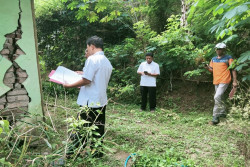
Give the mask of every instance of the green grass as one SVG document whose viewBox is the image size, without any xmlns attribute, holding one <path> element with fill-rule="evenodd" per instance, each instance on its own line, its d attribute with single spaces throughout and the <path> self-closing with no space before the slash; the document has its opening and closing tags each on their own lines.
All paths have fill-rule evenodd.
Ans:
<svg viewBox="0 0 250 167">
<path fill-rule="evenodd" d="M 179 111 L 177 107 L 170 109 L 158 108 L 155 113 L 147 112 L 139 112 L 139 106 L 114 103 L 109 103 L 106 110 L 106 134 L 104 141 L 105 151 L 106 155 L 100 159 L 80 157 L 73 161 L 66 161 L 67 166 L 110 167 L 122 167 L 127 157 L 132 153 L 138 154 L 129 161 L 130 166 L 135 159 L 134 166 L 139 167 L 145 166 L 149 167 L 153 166 L 157 167 L 189 165 L 190 166 L 220 166 L 226 167 L 233 166 L 249 166 L 249 123 L 243 126 L 238 124 L 237 120 L 233 122 L 229 122 L 226 118 L 217 126 L 212 126 L 207 123 L 211 120 L 211 113 L 192 110 L 184 113 Z M 57 158 L 63 156 L 65 144 L 67 140 L 67 124 L 64 120 L 68 117 L 75 116 L 79 108 L 72 99 L 56 99 L 48 98 L 45 103 L 47 104 L 45 108 L 47 130 L 43 132 L 42 139 L 36 147 L 29 147 L 26 154 L 23 158 L 24 166 L 28 166 L 35 160 L 34 166 L 48 165 Z M 19 157 L 17 152 L 13 157 Z"/>
<path fill-rule="evenodd" d="M 245 162 L 237 143 L 243 140 L 245 134 L 241 133 L 242 128 L 225 122 L 223 122 L 217 126 L 212 126 L 207 123 L 211 120 L 211 115 L 207 113 L 194 112 L 190 113 L 182 113 L 174 112 L 171 110 L 158 109 L 156 113 L 144 112 L 142 113 L 138 111 L 139 106 L 128 106 L 114 105 L 110 104 L 108 109 L 107 120 L 107 138 L 118 144 L 120 150 L 130 153 L 135 153 L 139 151 L 145 153 L 154 155 L 155 154 L 161 155 L 167 150 L 173 148 L 178 153 L 186 158 L 194 161 L 197 166 L 233 166 L 244 166 Z"/>
<path fill-rule="evenodd" d="M 211 120 L 211 114 L 202 112 L 195 111 L 183 113 L 178 111 L 176 108 L 167 110 L 162 108 L 158 108 L 155 113 L 145 112 L 139 112 L 139 106 L 109 103 L 106 112 L 106 135 L 104 141 L 106 156 L 101 159 L 90 159 L 85 166 L 113 166 L 123 166 L 127 156 L 133 153 L 137 153 L 137 162 L 140 162 L 135 166 L 154 166 L 151 162 L 155 163 L 157 167 L 161 164 L 167 164 L 168 155 L 173 166 L 178 166 L 177 164 L 185 163 L 191 166 L 245 166 L 249 162 L 244 155 L 244 150 L 242 150 L 242 145 L 248 148 L 249 136 L 249 130 L 248 126 L 244 127 L 237 126 L 237 123 L 229 123 L 226 119 L 217 126 L 212 126 L 207 123 Z M 54 124 L 58 130 L 60 138 L 66 140 L 65 132 L 66 123 L 64 122 L 67 110 L 68 115 L 74 115 L 76 111 L 68 110 L 56 107 L 53 117 Z M 73 108 L 78 109 L 74 101 L 63 102 L 63 101 L 56 102 L 58 106 L 63 105 L 69 108 Z M 78 158 L 79 164 L 82 164 L 82 159 Z M 52 107 L 47 110 L 54 110 Z M 174 160 L 176 160 L 175 165 L 173 165 Z"/>
</svg>

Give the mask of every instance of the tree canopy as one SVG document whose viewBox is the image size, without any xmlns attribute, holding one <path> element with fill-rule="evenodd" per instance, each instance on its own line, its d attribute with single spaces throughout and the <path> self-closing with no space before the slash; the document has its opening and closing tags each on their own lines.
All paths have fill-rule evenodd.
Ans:
<svg viewBox="0 0 250 167">
<path fill-rule="evenodd" d="M 76 68 L 83 66 L 82 56 L 84 48 L 84 42 L 86 38 L 92 35 L 98 35 L 104 38 L 108 52 L 118 58 L 112 59 L 114 64 L 120 64 L 126 60 L 130 59 L 131 61 L 126 63 L 125 67 L 130 67 L 139 63 L 143 57 L 143 53 L 149 51 L 153 51 L 157 54 L 156 59 L 160 60 L 163 71 L 168 76 L 173 72 L 181 78 L 186 71 L 186 76 L 192 77 L 199 76 L 205 71 L 200 68 L 200 62 L 209 61 L 213 54 L 213 48 L 216 43 L 221 42 L 225 42 L 228 46 L 228 50 L 236 59 L 241 58 L 231 67 L 241 72 L 244 80 L 249 79 L 249 56 L 248 48 L 249 44 L 249 2 L 246 0 L 224 0 L 218 1 L 204 0 L 182 0 L 188 6 L 187 13 L 187 27 L 180 27 L 181 5 L 181 1 L 147 0 L 56 0 L 49 1 L 43 0 L 36 0 L 36 12 L 39 37 L 39 47 L 42 51 L 44 61 L 49 60 L 45 65 L 53 67 L 59 64 L 66 64 L 71 67 Z M 131 45 L 133 49 L 127 50 L 123 48 L 118 49 L 119 45 L 125 46 Z"/>
</svg>

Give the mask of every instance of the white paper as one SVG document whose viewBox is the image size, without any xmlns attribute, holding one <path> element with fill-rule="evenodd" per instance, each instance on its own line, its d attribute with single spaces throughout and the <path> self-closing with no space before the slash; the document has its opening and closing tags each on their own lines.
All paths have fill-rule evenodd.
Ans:
<svg viewBox="0 0 250 167">
<path fill-rule="evenodd" d="M 50 79 L 52 79 L 62 83 L 71 84 L 76 82 L 82 79 L 82 75 L 77 74 L 77 73 L 62 66 L 59 66 L 56 70 L 52 76 L 50 76 Z"/>
</svg>

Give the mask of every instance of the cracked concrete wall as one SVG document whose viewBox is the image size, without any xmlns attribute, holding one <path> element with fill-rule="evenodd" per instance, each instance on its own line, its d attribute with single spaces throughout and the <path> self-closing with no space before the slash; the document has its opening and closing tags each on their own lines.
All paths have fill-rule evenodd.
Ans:
<svg viewBox="0 0 250 167">
<path fill-rule="evenodd" d="M 8 60 L 7 56 L 0 55 L 0 97 L 9 92 L 14 90 L 11 86 L 7 86 L 4 82 L 4 78 L 6 78 L 6 74 L 14 62 L 23 70 L 26 78 L 21 82 L 23 86 L 26 90 L 30 99 L 28 106 L 28 112 L 32 114 L 38 116 L 33 116 L 31 121 L 37 121 L 37 119 L 41 120 L 43 115 L 42 102 L 41 91 L 39 70 L 36 45 L 37 47 L 34 24 L 33 7 L 33 0 L 0 0 L 0 51 L 6 46 L 6 34 L 12 33 L 16 31 L 19 25 L 18 24 L 20 8 L 22 10 L 19 24 L 21 25 L 21 30 L 22 32 L 21 37 L 16 43 L 25 54 L 21 54 L 12 61 Z M 27 97 L 22 96 L 14 98 L 12 97 L 8 100 L 14 101 L 17 105 L 20 99 L 27 99 Z M 1 108 L 0 110 L 0 117 L 1 115 Z"/>
</svg>

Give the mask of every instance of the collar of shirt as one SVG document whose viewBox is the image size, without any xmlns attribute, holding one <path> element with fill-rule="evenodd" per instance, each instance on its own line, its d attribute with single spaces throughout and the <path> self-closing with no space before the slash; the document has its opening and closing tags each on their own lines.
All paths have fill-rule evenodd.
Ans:
<svg viewBox="0 0 250 167">
<path fill-rule="evenodd" d="M 148 64 L 146 60 L 146 64 L 148 65 L 151 65 L 155 62 L 153 61 L 149 64 L 149 62 Z"/>
<path fill-rule="evenodd" d="M 93 53 L 93 57 L 95 55 L 104 55 L 104 52 L 103 51 L 99 51 L 94 54 Z"/>
</svg>

